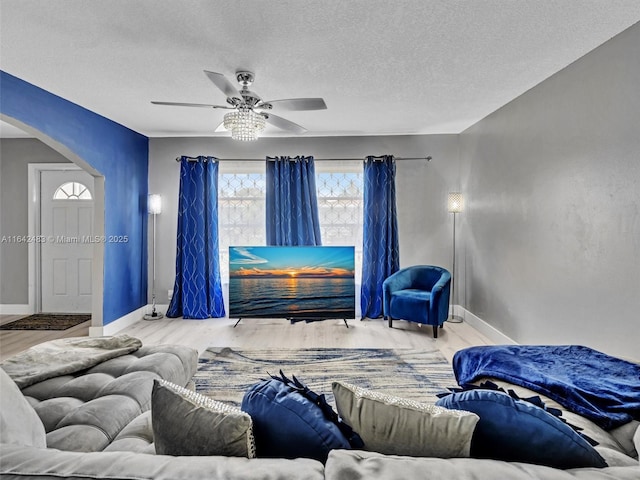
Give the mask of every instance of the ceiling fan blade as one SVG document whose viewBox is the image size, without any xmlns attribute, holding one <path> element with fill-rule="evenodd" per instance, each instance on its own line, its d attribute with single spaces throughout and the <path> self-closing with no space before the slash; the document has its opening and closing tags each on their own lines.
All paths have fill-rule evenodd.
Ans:
<svg viewBox="0 0 640 480">
<path fill-rule="evenodd" d="M 260 109 L 262 105 L 271 105 L 275 108 L 291 111 L 323 110 L 327 108 L 326 104 L 322 98 L 295 98 L 291 99 L 286 99 L 267 101 L 265 101 L 255 107 Z"/>
<path fill-rule="evenodd" d="M 307 130 L 303 127 L 295 123 L 278 116 L 269 113 L 264 115 L 267 122 L 279 128 L 298 134 L 304 134 Z"/>
<path fill-rule="evenodd" d="M 229 131 L 224 127 L 224 122 L 220 122 L 220 123 L 216 128 L 214 131 L 216 133 L 225 132 Z"/>
<path fill-rule="evenodd" d="M 239 95 L 238 91 L 228 79 L 222 74 L 205 70 L 204 72 L 211 81 L 229 98 L 238 97 Z"/>
<path fill-rule="evenodd" d="M 234 109 L 234 107 L 229 106 L 215 105 L 207 104 L 185 103 L 175 102 L 171 102 L 151 101 L 152 104 L 159 105 L 173 106 L 194 107 L 204 108 L 225 109 Z"/>
</svg>

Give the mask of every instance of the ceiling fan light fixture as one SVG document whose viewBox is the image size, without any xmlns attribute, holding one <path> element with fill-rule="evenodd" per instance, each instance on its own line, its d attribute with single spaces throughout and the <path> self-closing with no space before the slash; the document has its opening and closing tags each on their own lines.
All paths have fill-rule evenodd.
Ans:
<svg viewBox="0 0 640 480">
<path fill-rule="evenodd" d="M 240 108 L 236 111 L 224 114 L 223 127 L 231 132 L 232 139 L 242 141 L 254 141 L 258 139 L 258 135 L 265 129 L 266 124 L 264 116 L 255 112 L 249 108 Z"/>
</svg>

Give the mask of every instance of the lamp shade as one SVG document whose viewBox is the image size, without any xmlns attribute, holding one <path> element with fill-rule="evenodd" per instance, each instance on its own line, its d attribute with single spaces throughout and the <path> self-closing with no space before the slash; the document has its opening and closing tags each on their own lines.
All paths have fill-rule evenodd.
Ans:
<svg viewBox="0 0 640 480">
<path fill-rule="evenodd" d="M 148 197 L 148 213 L 154 215 L 160 214 L 162 210 L 162 202 L 160 194 L 149 194 Z"/>
<path fill-rule="evenodd" d="M 459 213 L 463 211 L 463 205 L 464 201 L 462 193 L 458 192 L 452 192 L 448 194 L 448 200 L 447 207 L 449 213 Z"/>
</svg>

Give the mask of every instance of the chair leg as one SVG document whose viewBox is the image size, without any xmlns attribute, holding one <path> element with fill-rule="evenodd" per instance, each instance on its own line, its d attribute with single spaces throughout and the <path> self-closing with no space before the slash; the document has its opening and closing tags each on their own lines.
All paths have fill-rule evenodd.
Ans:
<svg viewBox="0 0 640 480">
<path fill-rule="evenodd" d="M 433 328 L 433 334 L 434 338 L 438 338 L 438 325 L 434 325 Z"/>
<path fill-rule="evenodd" d="M 387 317 L 388 321 L 388 327 L 391 328 L 392 328 L 392 320 L 391 316 L 389 316 Z"/>
</svg>

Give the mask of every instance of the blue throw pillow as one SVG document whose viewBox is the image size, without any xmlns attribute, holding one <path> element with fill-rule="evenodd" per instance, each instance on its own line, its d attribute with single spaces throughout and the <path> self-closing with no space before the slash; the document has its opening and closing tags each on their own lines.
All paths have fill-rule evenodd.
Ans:
<svg viewBox="0 0 640 480">
<path fill-rule="evenodd" d="M 281 376 L 255 384 L 244 394 L 241 409 L 252 417 L 257 457 L 296 458 L 310 458 L 325 462 L 331 449 L 350 449 L 352 444 L 359 447 L 363 445 L 359 437 L 348 426 L 339 420 L 337 415 L 326 402 L 323 395 L 317 395 L 296 379 L 290 380 L 280 372 Z"/>
<path fill-rule="evenodd" d="M 476 389 L 452 394 L 438 400 L 436 405 L 451 409 L 465 410 L 475 413 L 480 417 L 471 442 L 471 457 L 515 461 L 549 466 L 562 469 L 585 467 L 607 467 L 606 462 L 590 444 L 569 426 L 543 409 L 522 400 L 517 400 L 502 392 Z"/>
</svg>

